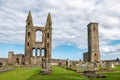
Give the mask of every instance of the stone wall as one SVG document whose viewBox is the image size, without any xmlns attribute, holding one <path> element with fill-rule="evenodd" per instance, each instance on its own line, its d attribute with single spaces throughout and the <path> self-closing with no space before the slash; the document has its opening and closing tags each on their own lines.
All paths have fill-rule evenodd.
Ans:
<svg viewBox="0 0 120 80">
<path fill-rule="evenodd" d="M 120 65 L 120 60 L 102 60 L 101 62 L 101 66 L 104 68 L 114 68 L 116 64 L 117 65 Z"/>
<path fill-rule="evenodd" d="M 10 51 L 9 50 L 8 57 L 8 64 L 13 65 L 20 65 L 24 64 L 25 59 L 24 61 L 24 55 L 22 54 L 14 54 L 14 52 Z"/>
<path fill-rule="evenodd" d="M 36 65 L 41 65 L 42 61 L 42 57 L 33 56 L 32 58 L 31 56 L 31 64 Z"/>
<path fill-rule="evenodd" d="M 0 58 L 0 62 L 1 62 L 3 66 L 8 64 L 8 58 Z"/>
<path fill-rule="evenodd" d="M 61 59 L 51 59 L 51 61 L 53 65 L 57 65 L 66 66 L 66 64 L 67 60 Z M 69 62 L 69 66 L 76 66 L 76 63 L 77 65 L 80 61 L 71 60 L 67 61 Z"/>
</svg>

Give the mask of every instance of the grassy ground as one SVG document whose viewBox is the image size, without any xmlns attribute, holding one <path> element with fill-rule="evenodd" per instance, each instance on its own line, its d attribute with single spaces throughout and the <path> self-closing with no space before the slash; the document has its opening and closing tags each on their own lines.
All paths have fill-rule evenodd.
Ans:
<svg viewBox="0 0 120 80">
<path fill-rule="evenodd" d="M 104 73 L 100 73 L 106 75 L 106 78 L 104 79 L 90 79 L 93 80 L 120 80 L 120 72 L 108 72 Z M 120 71 L 120 66 L 115 66 L 117 67 L 110 69 L 116 71 Z"/>
<path fill-rule="evenodd" d="M 86 80 L 86 78 L 79 74 L 72 71 L 68 70 L 58 67 L 53 67 L 53 71 L 52 74 L 48 75 L 43 75 L 45 76 L 37 74 L 32 76 L 28 79 L 26 80 Z"/>
<path fill-rule="evenodd" d="M 117 65 L 116 67 L 111 70 L 117 70 L 118 71 L 119 70 L 120 72 L 120 65 Z"/>
<path fill-rule="evenodd" d="M 11 71 L 5 72 L 0 73 L 0 80 L 26 80 L 33 75 L 37 74 L 39 70 L 39 68 L 17 68 Z"/>
<path fill-rule="evenodd" d="M 104 74 L 108 77 L 104 79 L 97 79 L 87 78 L 83 76 L 82 75 L 69 70 L 64 69 L 59 67 L 53 67 L 53 71 L 52 74 L 48 75 L 40 75 L 40 69 L 39 67 L 36 67 L 32 68 L 17 68 L 11 71 L 0 73 L 0 80 L 119 80 L 120 78 L 120 72 L 118 73 L 102 73 Z"/>
<path fill-rule="evenodd" d="M 64 69 L 59 67 L 53 67 L 53 71 L 52 74 L 48 75 L 40 75 L 40 68 L 34 68 L 36 67 L 32 68 L 17 68 L 14 70 L 6 72 L 0 73 L 0 80 L 87 80 L 83 77 L 81 77 L 83 76 L 79 74 L 71 71 L 69 70 Z"/>
</svg>

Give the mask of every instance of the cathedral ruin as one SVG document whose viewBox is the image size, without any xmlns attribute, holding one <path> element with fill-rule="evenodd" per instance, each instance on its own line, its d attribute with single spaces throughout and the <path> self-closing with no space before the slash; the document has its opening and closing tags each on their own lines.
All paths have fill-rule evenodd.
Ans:
<svg viewBox="0 0 120 80">
<path fill-rule="evenodd" d="M 52 41 L 52 21 L 50 13 L 48 13 L 48 15 L 45 26 L 34 26 L 33 23 L 32 15 L 30 11 L 29 12 L 26 20 L 25 31 L 25 50 L 24 54 L 16 54 L 12 51 L 9 51 L 8 54 L 8 58 L 6 58 L 0 59 L 0 64 L 2 61 L 2 64 L 7 65 L 35 65 L 40 66 L 42 68 L 41 71 L 42 74 L 47 74 L 51 73 L 51 66 L 54 65 L 59 65 L 60 61 L 61 62 L 61 66 L 66 66 L 66 60 L 60 59 L 51 59 Z M 87 26 L 88 47 L 88 51 L 85 53 L 83 53 L 83 62 L 81 59 L 80 61 L 70 60 L 70 64 L 71 66 L 75 66 L 77 65 L 85 68 L 85 65 L 87 69 L 99 68 L 97 67 L 101 66 L 107 68 L 114 64 L 120 64 L 119 61 L 120 60 L 100 60 L 99 42 L 99 34 L 98 23 L 89 23 Z M 36 38 L 37 38 L 37 32 L 40 32 L 41 34 L 42 35 L 38 35 L 40 38 L 41 36 L 41 40 L 37 40 Z"/>
<path fill-rule="evenodd" d="M 42 60 L 44 61 L 45 57 L 48 61 L 50 61 L 51 55 L 52 35 L 52 22 L 50 12 L 48 15 L 45 27 L 39 26 L 33 26 L 33 22 L 31 12 L 29 12 L 29 13 L 26 20 L 26 26 L 25 41 L 25 64 L 35 64 L 40 63 L 41 59 Z M 43 34 L 38 36 L 42 36 L 42 41 L 36 41 L 36 33 L 37 31 L 41 31 L 42 33 Z M 33 51 L 35 51 L 35 56 L 33 56 Z M 43 54 L 44 56 L 41 55 Z"/>
<path fill-rule="evenodd" d="M 47 18 L 45 27 L 41 26 L 34 26 L 33 24 L 32 15 L 30 11 L 29 12 L 26 20 L 26 24 L 25 29 L 26 27 L 25 34 L 25 55 L 21 54 L 14 54 L 14 52 L 10 51 L 9 53 L 8 60 L 8 64 L 17 65 L 25 64 L 26 65 L 41 65 L 43 70 L 50 69 L 51 67 L 51 56 L 52 40 L 52 22 L 50 13 L 48 13 L 48 17 Z M 37 41 L 36 38 L 37 37 L 36 34 L 38 31 L 42 33 L 41 35 L 38 35 L 42 37 L 42 40 L 41 41 Z M 35 56 L 34 54 L 35 52 Z"/>
</svg>

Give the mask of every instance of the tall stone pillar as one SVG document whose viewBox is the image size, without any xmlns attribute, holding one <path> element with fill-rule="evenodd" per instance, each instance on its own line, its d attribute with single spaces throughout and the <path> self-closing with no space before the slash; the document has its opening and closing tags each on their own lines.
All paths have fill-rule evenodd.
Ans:
<svg viewBox="0 0 120 80">
<path fill-rule="evenodd" d="M 26 21 L 26 28 L 25 33 L 26 31 L 25 36 L 25 64 L 27 65 L 31 64 L 32 50 L 32 39 L 31 35 L 32 37 L 32 32 L 33 24 L 31 12 L 29 11 Z"/>
<path fill-rule="evenodd" d="M 99 38 L 98 27 L 98 23 L 90 23 L 90 25 L 89 23 L 87 27 L 88 31 L 88 62 L 96 62 L 94 63 L 98 62 L 99 63 L 100 62 L 100 58 L 99 45 Z"/>
<path fill-rule="evenodd" d="M 45 49 L 43 50 L 45 50 L 43 59 L 42 60 L 42 64 L 43 66 L 42 67 L 41 74 L 50 74 L 52 70 L 51 69 L 51 64 L 50 59 L 51 61 L 51 56 L 52 42 L 52 22 L 50 13 L 49 12 L 47 19 L 45 29 Z"/>
<path fill-rule="evenodd" d="M 42 49 L 40 49 L 40 57 L 42 57 Z"/>
<path fill-rule="evenodd" d="M 35 64 L 37 64 L 37 49 L 35 49 Z"/>
<path fill-rule="evenodd" d="M 37 49 L 35 49 L 35 56 L 37 56 Z"/>
<path fill-rule="evenodd" d="M 45 57 L 42 57 L 42 69 L 46 69 L 46 61 Z"/>
</svg>

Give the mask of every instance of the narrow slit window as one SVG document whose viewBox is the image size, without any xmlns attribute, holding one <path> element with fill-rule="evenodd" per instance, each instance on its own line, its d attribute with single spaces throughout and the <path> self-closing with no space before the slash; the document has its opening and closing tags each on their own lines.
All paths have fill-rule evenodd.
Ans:
<svg viewBox="0 0 120 80">
<path fill-rule="evenodd" d="M 30 22 L 28 22 L 28 26 L 30 26 Z"/>
<path fill-rule="evenodd" d="M 47 38 L 49 38 L 49 33 L 47 33 Z"/>
<path fill-rule="evenodd" d="M 27 46 L 29 46 L 29 42 L 27 42 Z"/>
<path fill-rule="evenodd" d="M 49 25 L 50 27 L 50 22 Z"/>
<path fill-rule="evenodd" d="M 96 52 L 95 55 L 96 57 Z"/>
<path fill-rule="evenodd" d="M 28 37 L 30 37 L 30 32 L 28 32 Z"/>
</svg>

